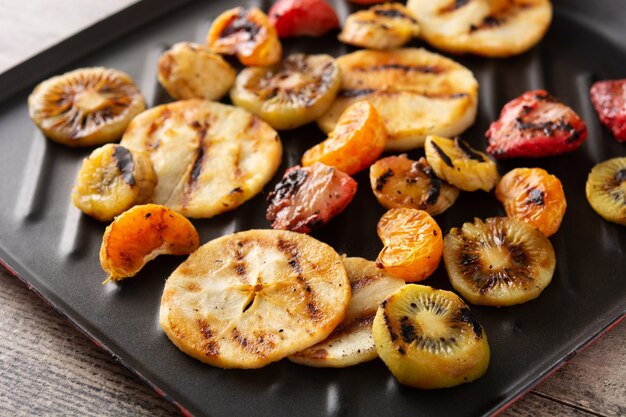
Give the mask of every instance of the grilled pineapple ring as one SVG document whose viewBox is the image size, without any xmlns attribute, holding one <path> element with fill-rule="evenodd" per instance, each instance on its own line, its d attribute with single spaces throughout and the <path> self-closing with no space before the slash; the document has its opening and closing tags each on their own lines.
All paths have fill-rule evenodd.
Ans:
<svg viewBox="0 0 626 417">
<path fill-rule="evenodd" d="M 333 105 L 318 121 L 319 128 L 328 133 L 333 129 L 344 109 L 356 101 L 367 100 L 377 109 L 379 114 L 384 121 L 388 136 L 385 149 L 389 151 L 401 151 L 423 146 L 426 136 L 433 134 L 451 137 L 459 134 L 472 125 L 475 120 L 478 100 L 478 84 L 470 70 L 447 58 L 423 49 L 407 48 L 388 51 L 376 51 L 362 50 L 341 57 L 336 60 L 340 70 L 342 87 Z"/>
<path fill-rule="evenodd" d="M 251 230 L 221 237 L 202 246 L 174 271 L 165 284 L 160 311 L 160 325 L 172 342 L 185 353 L 203 362 L 222 368 L 258 368 L 306 348 L 326 338 L 344 317 L 351 295 L 350 284 L 340 256 L 329 246 L 309 236 L 293 232 L 272 230 Z"/>
<path fill-rule="evenodd" d="M 552 7 L 549 0 L 468 0 L 464 1 L 446 0 L 409 0 L 407 6 L 416 16 L 421 26 L 420 36 L 432 45 L 447 52 L 458 53 L 469 53 L 492 57 L 504 57 L 522 53 L 540 41 L 549 27 L 552 17 Z"/>
<path fill-rule="evenodd" d="M 321 54 L 317 55 L 292 54 L 275 67 L 254 67 L 245 69 L 237 76 L 235 84 L 230 93 L 231 99 L 234 104 L 248 110 L 257 115 L 276 129 L 292 129 L 313 121 L 319 117 L 330 107 L 340 87 L 339 69 L 330 55 Z"/>
<path fill-rule="evenodd" d="M 149 155 L 158 178 L 158 183 L 154 191 L 153 202 L 167 206 L 188 217 L 207 218 L 235 208 L 258 193 L 274 174 L 281 161 L 282 147 L 278 134 L 268 125 L 243 109 L 218 103 L 194 99 L 157 106 L 141 114 L 134 119 L 123 136 L 121 144 L 130 149 L 144 152 Z"/>
<path fill-rule="evenodd" d="M 122 134 L 133 117 L 145 109 L 144 100 L 139 90 L 129 75 L 118 70 L 99 67 L 78 69 L 46 80 L 36 86 L 28 99 L 29 113 L 35 123 L 49 139 L 71 147 L 81 147 L 98 145 L 117 140 Z"/>
</svg>

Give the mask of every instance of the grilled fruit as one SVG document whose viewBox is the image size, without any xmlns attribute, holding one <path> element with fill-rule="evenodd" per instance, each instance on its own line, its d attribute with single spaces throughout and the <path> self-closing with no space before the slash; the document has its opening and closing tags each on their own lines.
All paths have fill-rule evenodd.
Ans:
<svg viewBox="0 0 626 417">
<path fill-rule="evenodd" d="M 330 132 L 335 126 L 342 112 L 352 103 L 362 100 L 367 100 L 377 109 L 379 114 L 384 121 L 388 136 L 386 150 L 406 150 L 423 146 L 426 136 L 432 134 L 451 136 L 459 134 L 472 125 L 475 119 L 478 100 L 478 84 L 470 71 L 454 61 L 422 49 L 407 48 L 388 51 L 374 51 L 366 50 L 358 51 L 339 57 L 337 63 L 340 69 L 342 86 L 337 98 L 328 111 L 318 120 L 318 124 L 323 131 Z"/>
<path fill-rule="evenodd" d="M 410 284 L 402 287 L 385 299 L 378 310 L 373 325 L 373 337 L 378 354 L 399 382 L 403 384 L 422 389 L 446 388 L 473 381 L 482 376 L 487 370 L 490 358 L 490 350 L 485 332 L 465 303 L 454 293 L 421 285 Z"/>
<path fill-rule="evenodd" d="M 378 269 L 373 262 L 361 258 L 351 257 L 342 259 L 350 281 L 352 293 L 347 313 L 344 319 L 330 335 L 327 339 L 296 354 L 289 356 L 289 360 L 300 364 L 317 367 L 347 367 L 375 359 L 377 355 L 372 336 L 372 325 L 379 303 L 386 297 L 405 284 L 403 280 L 394 277 Z"/>
<path fill-rule="evenodd" d="M 608 80 L 597 82 L 591 87 L 590 93 L 591 99 L 602 123 L 611 130 L 616 140 L 620 142 L 626 142 L 626 79 Z"/>
<path fill-rule="evenodd" d="M 165 205 L 188 217 L 207 218 L 235 208 L 258 193 L 276 172 L 281 160 L 282 147 L 278 135 L 269 125 L 242 109 L 218 103 L 196 99 L 191 99 L 162 105 L 146 111 L 135 118 L 129 126 L 120 143 L 127 148 L 148 154 L 158 177 L 158 183 L 154 191 L 153 202 Z"/>
<path fill-rule="evenodd" d="M 556 99 L 543 90 L 535 90 L 527 92 L 506 104 L 503 108 L 497 121 L 492 123 L 486 134 L 489 144 L 487 151 L 497 159 L 512 158 L 527 158 L 552 156 L 574 151 L 587 139 L 587 129 L 583 120 L 569 107 Z"/>
<path fill-rule="evenodd" d="M 377 232 L 384 245 L 376 260 L 376 265 L 392 275 L 403 279 L 408 282 L 414 282 L 423 280 L 432 274 L 437 268 L 441 259 L 443 247 L 443 242 L 441 230 L 435 220 L 425 211 L 407 208 L 396 208 L 388 211 L 382 216 L 377 225 Z"/>
<path fill-rule="evenodd" d="M 341 32 L 338 37 L 340 41 L 354 46 L 379 50 L 397 48 L 405 44 L 419 33 L 419 26 L 412 12 L 400 3 L 387 3 L 374 6 L 367 10 L 358 11 L 348 16 Z"/>
<path fill-rule="evenodd" d="M 143 154 L 129 150 L 120 145 L 108 144 L 93 151 L 90 156 L 84 159 L 71 195 L 74 205 L 86 214 L 101 221 L 109 221 L 134 205 L 149 202 L 157 182 L 157 178 L 149 158 Z"/>
<path fill-rule="evenodd" d="M 443 181 L 437 177 L 431 167 L 423 157 L 416 161 L 410 160 L 405 154 L 397 156 L 391 156 L 380 159 L 370 167 L 370 181 L 373 192 L 381 205 L 388 209 L 405 207 L 423 210 L 434 216 L 443 212 L 455 202 L 460 193 L 459 189 Z"/>
<path fill-rule="evenodd" d="M 282 47 L 275 28 L 264 13 L 257 8 L 236 7 L 225 11 L 214 20 L 207 35 L 206 43 L 210 50 L 216 53 L 228 55 L 236 55 L 241 64 L 248 66 L 267 66 L 276 64 L 280 61 L 282 54 Z"/>
<path fill-rule="evenodd" d="M 193 224 L 183 216 L 166 207 L 153 204 L 135 206 L 116 217 L 114 221 L 106 228 L 100 251 L 100 262 L 103 270 L 109 274 L 109 278 L 105 281 L 118 281 L 124 278 L 133 276 L 139 272 L 147 262 L 162 254 L 179 255 L 186 255 L 196 250 L 199 245 L 199 236 Z"/>
<path fill-rule="evenodd" d="M 323 35 L 329 31 L 339 27 L 339 20 L 336 13 L 332 7 L 323 0 L 278 0 L 272 6 L 268 13 L 270 22 L 275 26 L 279 37 L 305 36 L 318 37 Z"/>
<path fill-rule="evenodd" d="M 620 157 L 607 160 L 598 164 L 593 167 L 588 177 L 586 185 L 586 195 L 590 204 L 595 211 L 608 221 L 623 225 L 626 225 L 626 157 Z"/>
<path fill-rule="evenodd" d="M 268 196 L 269 206 L 265 217 L 272 223 L 272 228 L 288 230 L 296 232 L 307 233 L 327 223 L 332 218 L 342 212 L 352 200 L 357 190 L 357 183 L 348 175 L 332 167 L 320 163 L 316 163 L 308 167 L 296 166 L 288 169 L 281 180 L 276 184 L 275 188 Z"/>
<path fill-rule="evenodd" d="M 452 139 L 436 136 L 429 136 L 426 141 L 425 148 L 426 159 L 438 177 L 465 191 L 474 191 L 481 189 L 488 192 L 497 184 L 500 178 L 495 161 L 485 154 L 472 148 L 464 141 L 459 138 Z"/>
<path fill-rule="evenodd" d="M 236 72 L 221 56 L 212 52 L 205 46 L 189 42 L 182 42 L 174 45 L 161 56 L 158 63 L 158 80 L 172 98 L 178 100 L 182 99 L 199 98 L 210 100 L 218 100 L 226 94 L 235 80 Z"/>
<path fill-rule="evenodd" d="M 64 145 L 75 147 L 92 146 L 114 141 L 120 137 L 133 117 L 145 109 L 144 99 L 130 76 L 118 70 L 99 67 L 78 69 L 46 80 L 36 86 L 28 99 L 30 117 L 48 138 Z"/>
<path fill-rule="evenodd" d="M 375 108 L 368 101 L 362 101 L 353 104 L 344 111 L 335 127 L 329 134 L 327 139 L 306 151 L 302 158 L 302 166 L 309 166 L 316 162 L 320 162 L 338 169 L 348 174 L 353 175 L 369 166 L 378 159 L 383 151 L 386 140 L 386 133 L 384 124 Z"/>
<path fill-rule="evenodd" d="M 202 246 L 174 271 L 165 284 L 160 310 L 160 325 L 172 342 L 185 353 L 203 362 L 222 368 L 258 368 L 300 351 L 325 339 L 344 318 L 350 299 L 350 284 L 340 256 L 329 246 L 306 235 L 285 231 L 263 230 L 251 230 L 217 238 Z"/>
<path fill-rule="evenodd" d="M 475 219 L 474 223 L 466 223 L 460 228 L 453 228 L 445 238 L 443 255 L 446 269 L 453 287 L 470 303 L 479 305 L 506 306 L 524 303 L 537 297 L 551 281 L 555 267 L 555 255 L 552 245 L 543 233 L 526 223 L 511 217 L 499 218 Z"/>
<path fill-rule="evenodd" d="M 260 117 L 276 129 L 293 129 L 315 120 L 329 108 L 335 98 L 340 86 L 339 69 L 332 57 L 324 54 L 314 55 L 292 54 L 276 66 L 262 68 L 258 67 L 245 69 L 237 76 L 235 84 L 230 93 L 231 100 L 235 105 L 245 108 Z"/>
<path fill-rule="evenodd" d="M 517 218 L 540 230 L 545 236 L 550 236 L 558 231 L 567 206 L 562 184 L 559 179 L 540 168 L 517 168 L 504 175 L 495 190 L 496 197 L 504 206 L 507 216 Z"/>
<path fill-rule="evenodd" d="M 407 6 L 415 15 L 421 24 L 421 37 L 435 47 L 451 53 L 468 53 L 491 57 L 505 57 L 522 53 L 536 44 L 542 39 L 552 20 L 552 7 L 549 0 L 409 0 Z"/>
</svg>

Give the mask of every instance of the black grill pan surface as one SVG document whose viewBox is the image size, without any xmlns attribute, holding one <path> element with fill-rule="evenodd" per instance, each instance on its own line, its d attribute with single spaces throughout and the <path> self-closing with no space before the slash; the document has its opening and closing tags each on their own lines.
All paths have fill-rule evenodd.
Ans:
<svg viewBox="0 0 626 417">
<path fill-rule="evenodd" d="M 626 147 L 617 143 L 597 119 L 587 93 L 595 80 L 626 77 L 626 11 L 619 0 L 596 2 L 577 0 L 555 1 L 555 20 L 542 43 L 521 56 L 498 60 L 473 57 L 452 57 L 471 69 L 480 83 L 479 114 L 475 125 L 462 136 L 475 147 L 485 149 L 484 132 L 506 102 L 529 89 L 544 88 L 572 107 L 586 120 L 590 137 L 580 149 L 568 155 L 538 160 L 514 160 L 498 164 L 501 174 L 519 166 L 539 166 L 561 178 L 569 205 L 561 229 L 551 239 L 558 257 L 553 281 L 537 300 L 507 308 L 471 307 L 489 335 L 492 357 L 487 375 L 475 382 L 447 390 L 421 391 L 399 386 L 380 360 L 346 369 L 313 369 L 282 361 L 256 371 L 221 370 L 203 364 L 179 352 L 158 327 L 158 309 L 164 281 L 183 258 L 163 256 L 148 264 L 137 277 L 118 284 L 100 285 L 105 276 L 99 265 L 98 253 L 105 225 L 81 214 L 70 202 L 70 191 L 82 160 L 92 149 L 68 149 L 45 139 L 29 119 L 26 98 L 36 83 L 53 74 L 84 66 L 110 66 L 131 73 L 151 106 L 170 101 L 155 79 L 158 55 L 174 42 L 186 40 L 202 42 L 213 18 L 234 4 L 224 1 L 178 1 L 148 0 L 139 2 L 0 76 L 0 179 L 0 257 L 4 265 L 89 336 L 166 397 L 194 415 L 335 416 L 339 415 L 384 416 L 424 415 L 431 416 L 485 415 L 500 410 L 551 372 L 624 315 L 626 308 L 626 228 L 603 221 L 590 207 L 584 195 L 584 185 L 591 166 L 610 157 L 626 155 Z M 360 188 L 350 207 L 314 236 L 343 253 L 374 259 L 381 247 L 374 227 L 384 211 L 371 193 L 366 172 L 356 175 Z M 304 150 L 325 137 L 314 125 L 281 134 L 285 149 L 282 167 L 264 192 L 234 211 L 209 220 L 194 220 L 203 242 L 234 231 L 270 227 L 264 218 L 265 196 L 287 167 L 297 164 Z M 455 205 L 436 219 L 444 232 L 474 218 L 505 215 L 492 193 L 463 193 Z M 286 54 L 299 51 L 340 55 L 353 50 L 337 42 L 335 33 L 318 39 L 300 38 L 283 41 Z M 443 265 L 424 284 L 451 290 Z M 356 8 L 340 0 L 332 2 L 342 19 Z M 247 1 L 266 10 L 271 2 Z M 431 47 L 415 40 L 410 46 Z"/>
</svg>

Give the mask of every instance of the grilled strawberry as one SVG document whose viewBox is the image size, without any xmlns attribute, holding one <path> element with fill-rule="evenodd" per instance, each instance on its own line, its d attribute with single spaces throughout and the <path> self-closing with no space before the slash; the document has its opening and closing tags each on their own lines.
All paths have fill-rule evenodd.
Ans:
<svg viewBox="0 0 626 417">
<path fill-rule="evenodd" d="M 572 151 L 578 148 L 587 137 L 587 129 L 585 123 L 571 108 L 560 102 L 543 90 L 536 90 L 527 92 L 506 104 L 503 108 L 497 121 L 492 123 L 486 134 L 489 144 L 487 151 L 495 157 L 499 159 L 522 157 L 544 157 L 558 155 Z"/>
<path fill-rule="evenodd" d="M 591 99 L 602 123 L 608 127 L 619 142 L 626 142 L 626 78 L 619 80 L 608 80 L 597 82 L 591 87 L 590 92 Z"/>
<path fill-rule="evenodd" d="M 304 233 L 308 233 L 326 223 L 333 217 L 343 211 L 351 201 L 357 189 L 357 183 L 348 175 L 332 167 L 319 163 L 306 167 L 294 166 L 286 171 L 282 179 L 268 197 L 270 204 L 267 210 L 266 217 L 271 222 L 274 229 L 281 229 Z"/>
<path fill-rule="evenodd" d="M 269 12 L 270 21 L 276 28 L 280 38 L 296 36 L 309 36 L 316 37 L 321 36 L 331 30 L 339 27 L 339 20 L 333 8 L 323 0 L 278 0 L 271 8 Z"/>
</svg>

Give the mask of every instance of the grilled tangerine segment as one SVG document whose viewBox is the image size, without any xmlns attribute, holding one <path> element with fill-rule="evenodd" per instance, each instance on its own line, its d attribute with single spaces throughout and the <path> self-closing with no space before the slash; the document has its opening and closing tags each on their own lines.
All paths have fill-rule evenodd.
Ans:
<svg viewBox="0 0 626 417">
<path fill-rule="evenodd" d="M 320 162 L 334 167 L 350 175 L 354 174 L 368 167 L 378 159 L 384 149 L 387 135 L 384 124 L 377 111 L 368 101 L 360 101 L 351 105 L 342 113 L 335 127 L 329 134 L 327 139 L 306 151 L 302 158 L 302 165 L 307 166 Z"/>
<path fill-rule="evenodd" d="M 199 236 L 193 224 L 186 218 L 180 214 L 166 207 L 154 204 L 147 204 L 133 207 L 120 215 L 106 228 L 100 251 L 100 260 L 102 268 L 110 275 L 107 281 L 111 280 L 115 281 L 136 275 L 146 263 L 161 254 L 186 255 L 196 250 L 199 245 Z"/>
<path fill-rule="evenodd" d="M 497 199 L 503 204 L 508 216 L 517 218 L 537 228 L 546 236 L 550 236 L 557 232 L 566 210 L 567 205 L 561 182 L 557 177 L 540 168 L 517 168 L 506 174 L 498 184 L 495 191 Z"/>
<path fill-rule="evenodd" d="M 282 48 L 275 27 L 271 24 L 267 15 L 257 8 L 236 7 L 225 11 L 214 20 L 208 32 L 206 42 L 208 47 L 214 52 L 227 55 L 236 55 L 239 61 L 246 66 L 269 66 L 279 62 L 282 55 Z"/>
<path fill-rule="evenodd" d="M 433 218 L 425 211 L 408 208 L 397 208 L 390 210 L 383 215 L 377 226 L 377 233 L 383 242 L 384 246 L 376 261 L 377 266 L 383 269 L 390 274 L 409 282 L 421 281 L 433 273 L 437 268 L 441 260 L 443 249 L 443 241 L 441 229 Z"/>
</svg>

